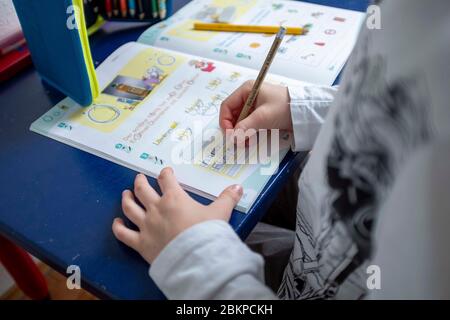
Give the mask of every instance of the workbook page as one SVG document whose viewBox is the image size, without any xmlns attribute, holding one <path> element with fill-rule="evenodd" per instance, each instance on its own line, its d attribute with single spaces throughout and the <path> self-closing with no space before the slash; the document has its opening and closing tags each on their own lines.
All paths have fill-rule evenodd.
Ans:
<svg viewBox="0 0 450 320">
<path fill-rule="evenodd" d="M 353 11 L 294 1 L 242 0 L 197 0 L 191 2 L 169 19 L 151 27 L 140 37 L 139 42 L 231 63 L 259 70 L 274 39 L 274 34 L 237 33 L 193 30 L 193 22 L 225 22 L 252 25 L 266 25 L 302 27 L 308 30 L 305 35 L 286 35 L 281 45 L 271 68 L 271 72 L 294 79 L 322 85 L 332 85 L 349 56 L 354 45 L 365 14 Z"/>
<path fill-rule="evenodd" d="M 81 107 L 69 98 L 63 100 L 32 124 L 31 130 L 154 177 L 166 166 L 173 167 L 177 178 L 186 189 L 212 199 L 216 198 L 227 186 L 240 183 L 244 189 L 244 195 L 237 208 L 244 213 L 248 210 L 290 147 L 290 136 L 286 132 L 266 141 L 277 141 L 276 151 L 274 147 L 262 159 L 259 148 L 256 160 L 255 150 L 244 145 L 245 153 L 235 152 L 237 157 L 245 158 L 245 161 L 231 163 L 221 160 L 232 151 L 226 144 L 217 140 L 216 134 L 221 132 L 218 121 L 219 110 L 222 101 L 246 80 L 256 76 L 256 71 L 241 67 L 130 42 L 118 49 L 96 70 L 102 93 L 90 107 Z M 300 85 L 300 83 L 277 76 L 269 76 L 268 80 L 274 83 Z"/>
</svg>

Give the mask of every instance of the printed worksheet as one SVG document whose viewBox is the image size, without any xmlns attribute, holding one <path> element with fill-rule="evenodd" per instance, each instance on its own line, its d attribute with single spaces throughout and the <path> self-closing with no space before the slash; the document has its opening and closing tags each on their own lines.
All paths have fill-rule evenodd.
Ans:
<svg viewBox="0 0 450 320">
<path fill-rule="evenodd" d="M 354 45 L 365 15 L 359 12 L 294 1 L 250 0 L 194 0 L 167 20 L 151 27 L 140 37 L 139 42 L 243 66 L 259 70 L 272 43 L 274 35 L 269 34 L 237 33 L 193 30 L 193 23 L 197 21 L 260 25 L 273 25 L 302 27 L 308 32 L 298 36 L 286 35 L 271 68 L 272 73 L 299 80 L 322 85 L 332 85 L 349 56 Z"/>
<path fill-rule="evenodd" d="M 31 130 L 154 177 L 158 176 L 161 169 L 167 166 L 173 167 L 177 178 L 185 188 L 213 200 L 227 187 L 233 184 L 242 184 L 245 194 L 236 208 L 244 213 L 248 210 L 289 149 L 291 140 L 287 132 L 274 137 L 268 137 L 268 151 L 261 157 L 260 148 L 253 148 L 246 144 L 238 148 L 232 143 L 230 149 L 225 138 L 221 141 L 218 137 L 222 132 L 219 127 L 218 118 L 221 102 L 247 79 L 255 78 L 257 71 L 247 68 L 136 43 L 128 43 L 117 50 L 96 70 L 102 92 L 91 106 L 81 107 L 69 98 L 64 99 L 32 124 Z M 300 85 L 300 82 L 276 76 L 269 76 L 267 80 L 274 83 Z M 243 161 L 226 162 L 228 154 Z M 277 150 L 271 148 L 273 141 L 277 141 Z"/>
</svg>

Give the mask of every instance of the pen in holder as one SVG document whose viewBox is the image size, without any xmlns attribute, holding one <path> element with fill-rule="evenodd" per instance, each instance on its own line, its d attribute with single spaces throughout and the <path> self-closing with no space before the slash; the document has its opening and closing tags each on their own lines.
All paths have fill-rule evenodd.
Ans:
<svg viewBox="0 0 450 320">
<path fill-rule="evenodd" d="M 87 28 L 89 28 L 99 23 L 99 21 L 105 21 L 140 22 L 146 22 L 150 24 L 154 24 L 163 20 L 172 14 L 172 0 L 84 0 L 84 9 Z"/>
</svg>

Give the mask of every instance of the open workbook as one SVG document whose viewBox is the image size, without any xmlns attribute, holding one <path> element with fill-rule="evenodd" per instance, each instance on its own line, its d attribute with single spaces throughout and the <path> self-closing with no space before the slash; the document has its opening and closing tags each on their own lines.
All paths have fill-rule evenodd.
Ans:
<svg viewBox="0 0 450 320">
<path fill-rule="evenodd" d="M 96 70 L 101 93 L 89 107 L 82 107 L 69 98 L 64 99 L 32 124 L 31 130 L 154 177 L 166 166 L 173 167 L 178 180 L 186 189 L 211 199 L 217 197 L 223 189 L 232 184 L 242 184 L 245 193 L 236 209 L 247 212 L 290 147 L 290 134 L 279 134 L 279 150 L 271 153 L 264 163 L 224 163 L 222 153 L 217 152 L 223 145 L 206 135 L 220 130 L 218 120 L 221 102 L 246 80 L 255 79 L 275 35 L 209 32 L 192 30 L 193 21 L 216 21 L 246 24 L 302 26 L 309 30 L 306 35 L 285 37 L 266 80 L 273 83 L 298 86 L 308 83 L 331 85 L 349 56 L 364 17 L 362 13 L 292 1 L 236 0 L 225 1 L 211 0 L 192 2 L 167 20 L 151 27 L 137 41 L 126 44 L 115 51 Z M 253 157 L 249 152 L 243 152 L 243 157 Z M 197 142 L 201 148 L 191 147 Z"/>
</svg>

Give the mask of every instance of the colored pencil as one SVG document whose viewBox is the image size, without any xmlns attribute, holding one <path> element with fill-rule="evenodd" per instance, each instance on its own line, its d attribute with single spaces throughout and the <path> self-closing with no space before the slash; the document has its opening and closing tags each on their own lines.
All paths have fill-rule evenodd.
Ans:
<svg viewBox="0 0 450 320">
<path fill-rule="evenodd" d="M 129 8 L 130 16 L 133 17 L 135 16 L 136 12 L 136 5 L 135 0 L 129 0 L 129 6 L 128 4 Z"/>
<path fill-rule="evenodd" d="M 158 0 L 159 8 L 159 16 L 162 21 L 163 18 L 164 20 L 167 14 L 166 1 L 166 0 Z"/>
<path fill-rule="evenodd" d="M 111 1 L 113 0 L 105 0 L 105 8 L 108 18 L 111 18 L 112 16 L 112 3 Z"/>
<path fill-rule="evenodd" d="M 194 23 L 194 30 L 217 31 L 236 32 L 259 33 L 277 33 L 280 27 L 278 26 L 270 26 L 248 25 L 241 25 L 222 23 Z M 297 27 L 285 27 L 286 31 L 286 34 L 295 35 L 300 35 L 304 32 L 303 28 Z"/>
<path fill-rule="evenodd" d="M 138 13 L 139 19 L 144 19 L 145 15 L 145 11 L 143 5 L 142 0 L 137 0 Z"/>
<path fill-rule="evenodd" d="M 128 10 L 127 4 L 127 0 L 120 0 L 120 10 L 123 18 L 125 18 L 127 16 Z"/>
<path fill-rule="evenodd" d="M 118 16 L 119 14 L 119 0 L 113 0 L 113 12 L 114 16 Z"/>
<path fill-rule="evenodd" d="M 151 0 L 151 2 L 152 14 L 153 18 L 158 18 L 159 14 L 158 4 L 158 0 Z"/>
</svg>

